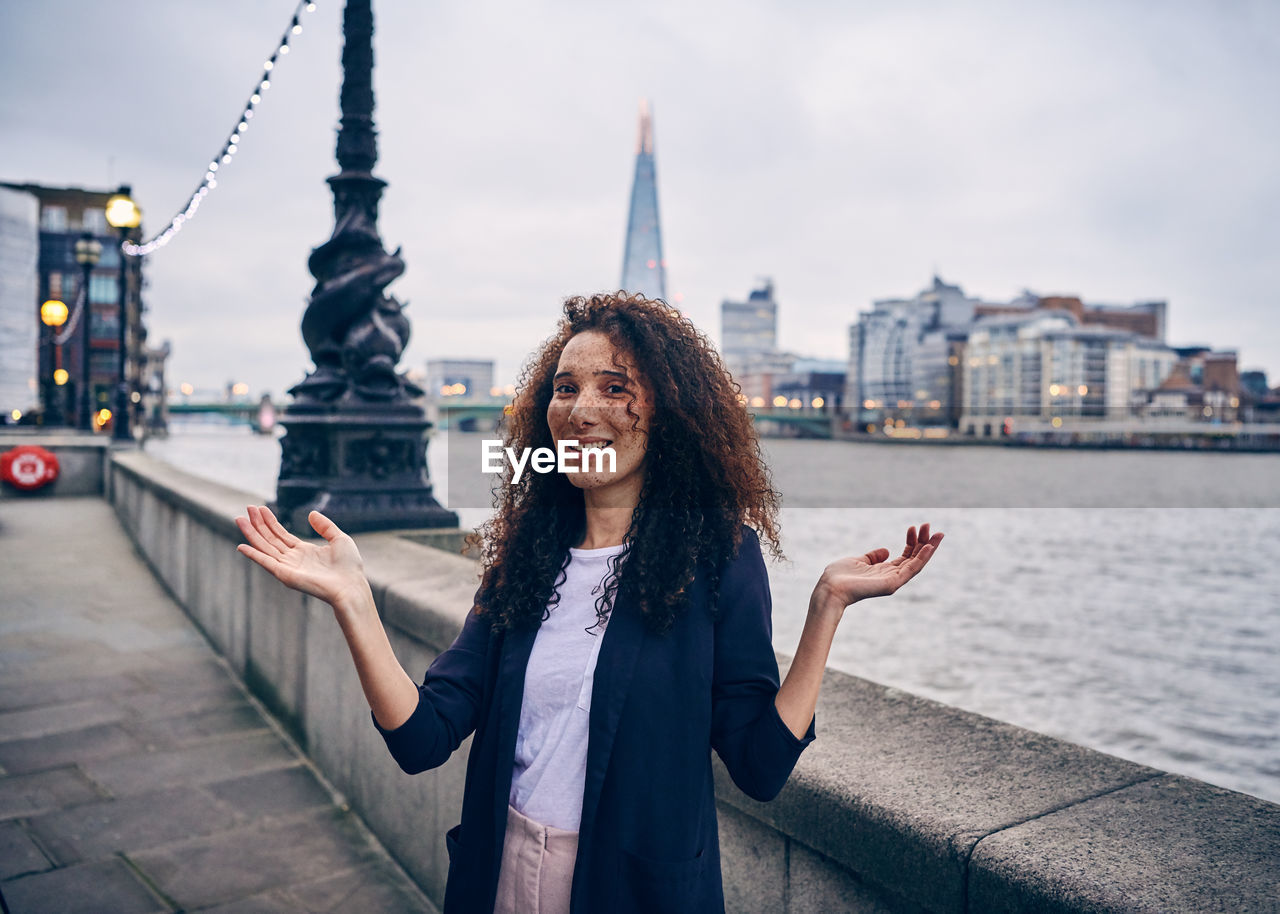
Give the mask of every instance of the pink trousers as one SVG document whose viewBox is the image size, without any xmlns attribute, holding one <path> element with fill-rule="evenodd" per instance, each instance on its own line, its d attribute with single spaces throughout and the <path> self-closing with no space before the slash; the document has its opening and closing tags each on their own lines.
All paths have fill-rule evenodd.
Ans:
<svg viewBox="0 0 1280 914">
<path fill-rule="evenodd" d="M 568 914 L 579 833 L 540 824 L 509 807 L 495 909 L 495 914 Z"/>
</svg>

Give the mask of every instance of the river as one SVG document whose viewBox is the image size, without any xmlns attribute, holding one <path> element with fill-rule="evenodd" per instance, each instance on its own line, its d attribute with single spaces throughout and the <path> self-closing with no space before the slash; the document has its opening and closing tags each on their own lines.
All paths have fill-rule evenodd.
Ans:
<svg viewBox="0 0 1280 914">
<path fill-rule="evenodd" d="M 899 551 L 908 525 L 928 521 L 947 538 L 925 573 L 893 597 L 857 604 L 846 613 L 831 653 L 831 667 L 1133 760 L 1280 802 L 1280 455 L 1084 451 L 772 440 L 763 445 L 784 503 L 781 520 L 786 561 L 770 565 L 776 647 L 792 653 L 803 623 L 809 592 L 827 561 L 880 546 Z M 189 471 L 233 485 L 266 500 L 274 495 L 279 443 L 234 427 L 189 425 L 146 445 L 146 451 Z M 487 517 L 487 478 L 478 474 L 481 435 L 452 434 L 433 438 L 428 457 L 438 496 L 470 526 Z"/>
</svg>

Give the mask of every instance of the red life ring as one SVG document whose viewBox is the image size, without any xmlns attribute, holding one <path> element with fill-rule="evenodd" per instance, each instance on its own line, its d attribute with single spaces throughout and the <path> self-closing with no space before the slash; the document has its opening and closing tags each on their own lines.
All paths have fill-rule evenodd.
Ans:
<svg viewBox="0 0 1280 914">
<path fill-rule="evenodd" d="M 0 456 L 0 477 L 7 483 L 21 490 L 28 491 L 37 489 L 56 480 L 59 474 L 59 464 L 56 456 L 51 452 L 41 447 L 33 445 L 26 445 L 14 448 Z"/>
</svg>

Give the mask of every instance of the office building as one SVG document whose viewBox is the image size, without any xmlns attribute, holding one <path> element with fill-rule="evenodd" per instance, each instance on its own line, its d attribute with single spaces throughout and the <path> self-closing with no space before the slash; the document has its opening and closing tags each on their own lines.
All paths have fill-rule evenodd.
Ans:
<svg viewBox="0 0 1280 914">
<path fill-rule="evenodd" d="M 494 383 L 494 362 L 490 360 L 438 359 L 426 362 L 427 376 L 425 389 L 428 400 L 447 401 L 452 399 L 480 400 L 490 398 Z"/>
<path fill-rule="evenodd" d="M 89 400 L 94 416 L 104 409 L 115 412 L 120 372 L 120 236 L 105 219 L 106 202 L 118 191 L 99 191 L 4 182 L 0 187 L 6 194 L 7 207 L 29 210 L 33 199 L 37 207 L 38 251 L 34 272 L 19 278 L 15 264 L 24 258 L 30 237 L 22 231 L 2 235 L 0 257 L 7 265 L 6 290 L 25 282 L 30 319 L 37 335 L 35 382 L 36 406 L 42 424 L 75 425 L 81 412 L 82 381 L 86 355 L 81 314 L 76 305 L 83 291 L 84 272 L 75 255 L 75 245 L 85 234 L 101 243 L 101 257 L 89 273 L 87 289 Z M 130 403 L 130 426 L 135 428 L 142 410 L 142 365 L 146 331 L 143 321 L 142 258 L 125 258 L 125 381 Z M 53 300 L 64 302 L 69 316 L 59 332 L 40 323 L 40 305 Z M 66 372 L 64 384 L 58 384 L 59 368 Z M 141 228 L 131 231 L 134 239 L 141 235 Z"/>
<path fill-rule="evenodd" d="M 620 289 L 630 293 L 639 293 L 650 299 L 666 299 L 666 262 L 663 255 L 656 182 L 653 125 L 647 102 L 642 102 L 641 107 L 635 169 L 629 210 Z"/>
<path fill-rule="evenodd" d="M 0 187 L 0 422 L 18 421 L 22 416 L 38 408 L 37 354 L 43 329 L 38 317 L 39 200 L 31 193 Z"/>
</svg>

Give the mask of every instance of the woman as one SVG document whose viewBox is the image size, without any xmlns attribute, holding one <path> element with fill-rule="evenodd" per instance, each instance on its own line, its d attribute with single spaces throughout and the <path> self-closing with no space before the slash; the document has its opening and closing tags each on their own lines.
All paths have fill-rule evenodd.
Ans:
<svg viewBox="0 0 1280 914">
<path fill-rule="evenodd" d="M 923 568 L 944 536 L 909 528 L 904 553 L 891 561 L 884 547 L 831 563 L 815 587 L 794 661 L 781 687 L 771 641 L 771 604 L 760 539 L 778 556 L 778 494 L 772 490 L 750 418 L 712 345 L 685 318 L 665 304 L 619 293 L 567 300 L 559 330 L 527 364 L 506 433 L 514 454 L 544 446 L 567 454 L 565 472 L 506 472 L 494 517 L 483 529 L 483 579 L 461 633 L 416 685 L 396 661 L 379 620 L 354 542 L 318 512 L 309 518 L 325 544 L 309 544 L 286 532 L 264 507 L 236 520 L 248 541 L 237 548 L 286 584 L 330 602 L 346 637 L 376 725 L 401 768 L 412 773 L 440 765 L 473 732 L 460 825 L 450 831 L 445 911 L 598 912 L 723 911 L 711 754 L 715 749 L 737 786 L 759 801 L 775 797 L 813 734 L 814 710 L 832 638 L 845 608 L 860 599 L 891 594 Z M 615 454 L 611 468 L 593 460 L 601 447 Z"/>
</svg>

